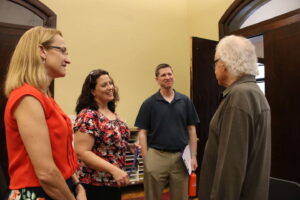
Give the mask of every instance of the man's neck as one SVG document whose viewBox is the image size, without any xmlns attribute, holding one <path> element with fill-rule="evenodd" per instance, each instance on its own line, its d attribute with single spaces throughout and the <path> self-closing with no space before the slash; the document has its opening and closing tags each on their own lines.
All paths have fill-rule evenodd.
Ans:
<svg viewBox="0 0 300 200">
<path fill-rule="evenodd" d="M 171 102 L 174 98 L 175 93 L 173 89 L 174 88 L 160 88 L 160 93 L 166 101 Z"/>
<path fill-rule="evenodd" d="M 226 80 L 223 85 L 225 88 L 229 87 L 231 85 L 242 77 L 243 76 L 237 76 L 229 74 Z"/>
</svg>

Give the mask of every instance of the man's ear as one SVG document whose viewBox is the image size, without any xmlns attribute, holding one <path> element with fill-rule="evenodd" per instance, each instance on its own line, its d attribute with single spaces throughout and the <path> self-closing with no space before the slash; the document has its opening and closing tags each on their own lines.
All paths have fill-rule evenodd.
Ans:
<svg viewBox="0 0 300 200">
<path fill-rule="evenodd" d="M 159 80 L 158 76 L 155 76 L 155 80 L 158 85 L 159 85 L 159 83 L 158 78 Z"/>
<path fill-rule="evenodd" d="M 39 47 L 40 51 L 40 55 L 42 60 L 46 60 L 47 54 L 47 53 L 45 49 L 41 44 Z"/>
<path fill-rule="evenodd" d="M 226 66 L 224 62 L 220 62 L 221 68 L 222 66 L 222 71 L 228 71 Z"/>
</svg>

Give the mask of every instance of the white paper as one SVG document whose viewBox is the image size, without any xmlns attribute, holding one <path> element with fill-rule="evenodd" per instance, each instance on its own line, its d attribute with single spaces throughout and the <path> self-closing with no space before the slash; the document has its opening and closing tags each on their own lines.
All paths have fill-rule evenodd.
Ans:
<svg viewBox="0 0 300 200">
<path fill-rule="evenodd" d="M 189 173 L 190 176 L 192 172 L 191 163 L 191 154 L 190 147 L 191 146 L 187 145 L 184 150 L 182 154 L 182 158 L 185 165 L 188 173 Z"/>
</svg>

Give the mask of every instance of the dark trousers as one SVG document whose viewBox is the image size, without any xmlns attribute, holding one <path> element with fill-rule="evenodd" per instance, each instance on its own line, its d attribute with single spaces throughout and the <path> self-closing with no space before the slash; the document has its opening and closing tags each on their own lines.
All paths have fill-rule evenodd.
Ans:
<svg viewBox="0 0 300 200">
<path fill-rule="evenodd" d="M 121 200 L 121 192 L 120 188 L 116 187 L 100 186 L 95 186 L 87 184 L 82 184 L 86 191 L 87 199 L 88 200 Z"/>
<path fill-rule="evenodd" d="M 43 189 L 42 187 L 26 187 L 28 188 L 23 188 L 19 189 L 11 190 L 10 191 L 8 199 L 11 200 L 22 200 L 33 199 L 30 197 L 35 196 L 34 200 L 35 199 L 41 199 L 48 200 L 52 200 L 46 193 Z M 75 186 L 73 180 L 72 182 L 72 178 L 70 178 L 66 180 L 66 182 L 69 188 L 76 198 Z"/>
</svg>

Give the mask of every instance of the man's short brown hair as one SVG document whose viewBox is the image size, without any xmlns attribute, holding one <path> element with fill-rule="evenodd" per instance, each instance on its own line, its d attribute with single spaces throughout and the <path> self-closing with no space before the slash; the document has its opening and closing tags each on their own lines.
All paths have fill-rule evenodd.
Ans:
<svg viewBox="0 0 300 200">
<path fill-rule="evenodd" d="M 156 67 L 155 72 L 155 76 L 158 77 L 159 75 L 159 70 L 163 68 L 170 68 L 172 71 L 173 73 L 173 69 L 172 68 L 169 64 L 163 63 L 161 64 L 160 64 Z"/>
</svg>

